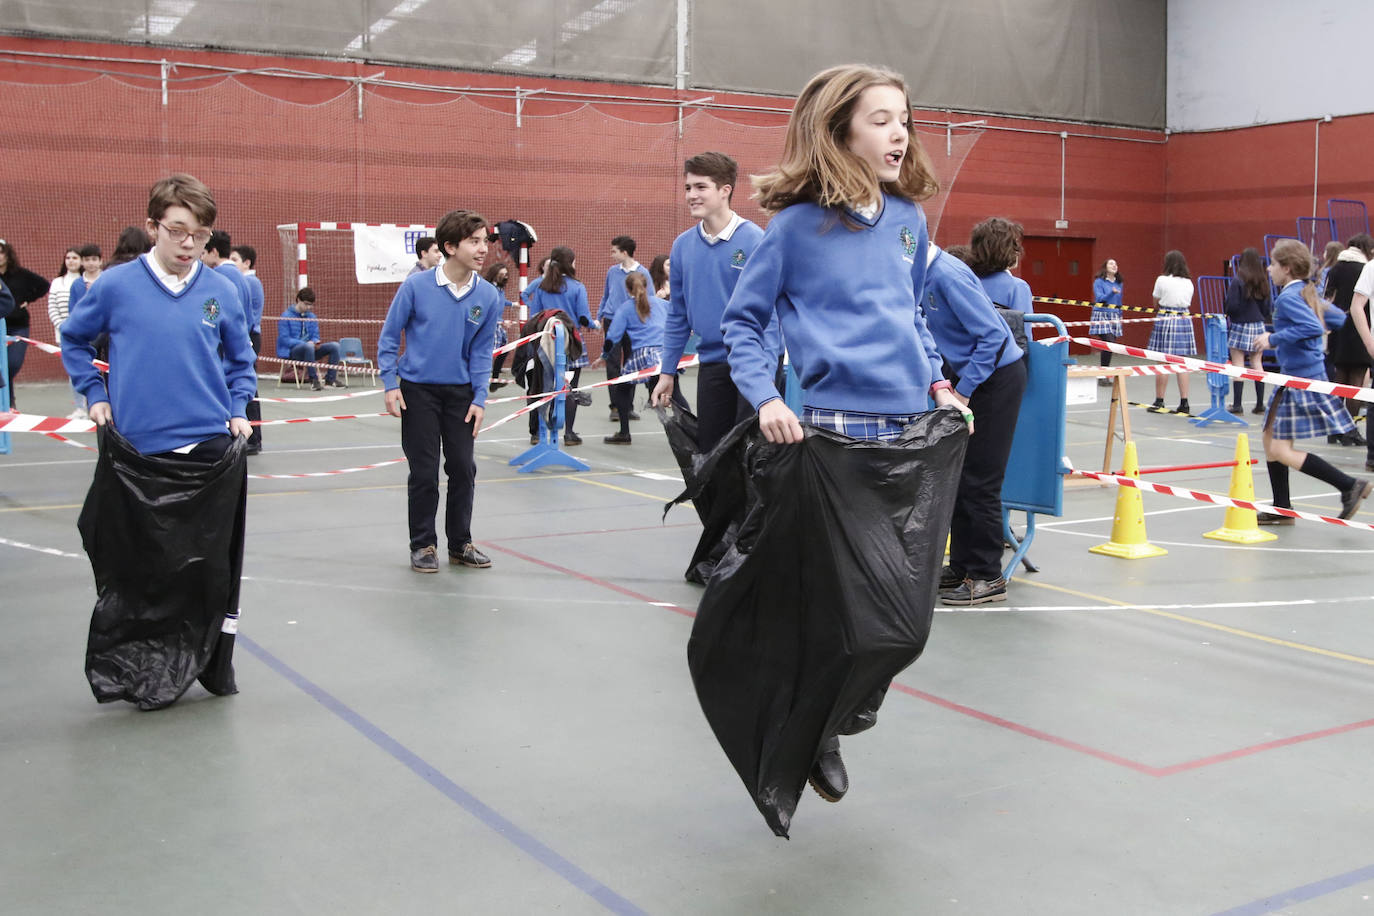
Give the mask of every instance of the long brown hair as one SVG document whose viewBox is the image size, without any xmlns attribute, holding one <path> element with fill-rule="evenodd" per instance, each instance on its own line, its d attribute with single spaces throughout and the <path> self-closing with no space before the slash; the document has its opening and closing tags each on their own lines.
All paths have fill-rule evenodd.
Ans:
<svg viewBox="0 0 1374 916">
<path fill-rule="evenodd" d="M 1310 281 L 1313 265 L 1312 252 L 1298 239 L 1283 239 L 1276 243 L 1270 254 L 1271 261 L 1280 264 L 1294 280 Z M 1301 295 L 1318 319 L 1322 319 L 1326 306 L 1317 294 L 1314 284 L 1310 282 L 1303 282 Z"/>
<path fill-rule="evenodd" d="M 574 264 L 575 254 L 571 248 L 563 246 L 553 248 L 548 257 L 547 264 L 540 285 L 541 289 L 549 293 L 562 293 L 565 288 L 565 277 L 576 277 Z"/>
<path fill-rule="evenodd" d="M 1242 284 L 1244 297 L 1262 302 L 1268 298 L 1270 289 L 1269 278 L 1265 272 L 1260 254 L 1256 248 L 1248 247 L 1242 251 L 1238 259 L 1235 273 L 1236 277 Z"/>
<path fill-rule="evenodd" d="M 626 276 L 625 287 L 634 300 L 637 314 L 641 322 L 647 321 L 652 313 L 652 309 L 647 292 L 647 282 L 642 272 L 637 270 L 631 272 Z"/>
<path fill-rule="evenodd" d="M 913 124 L 907 120 L 908 146 L 896 182 L 880 182 L 870 166 L 848 150 L 847 143 L 851 119 L 861 92 L 873 86 L 891 86 L 902 91 L 909 114 L 911 100 L 903 78 L 893 71 L 853 64 L 829 68 L 815 75 L 800 93 L 788 122 L 781 161 L 768 173 L 752 176 L 761 208 L 774 213 L 792 204 L 809 201 L 830 209 L 877 200 L 881 192 L 916 203 L 929 198 L 940 190 L 929 161 L 915 133 Z"/>
</svg>

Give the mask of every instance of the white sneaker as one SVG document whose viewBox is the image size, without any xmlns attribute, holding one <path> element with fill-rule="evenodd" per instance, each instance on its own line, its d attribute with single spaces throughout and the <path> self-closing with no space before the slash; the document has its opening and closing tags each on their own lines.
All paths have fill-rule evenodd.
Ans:
<svg viewBox="0 0 1374 916">
<path fill-rule="evenodd" d="M 89 418 L 86 410 L 78 407 L 66 416 L 66 419 L 73 420 L 85 420 Z"/>
</svg>

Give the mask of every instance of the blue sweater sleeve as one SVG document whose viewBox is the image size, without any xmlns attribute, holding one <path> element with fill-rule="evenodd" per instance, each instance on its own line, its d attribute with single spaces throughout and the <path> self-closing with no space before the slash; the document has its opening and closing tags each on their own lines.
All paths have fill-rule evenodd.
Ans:
<svg viewBox="0 0 1374 916">
<path fill-rule="evenodd" d="M 91 361 L 96 358 L 95 337 L 108 331 L 109 308 L 97 292 L 78 298 L 74 295 L 69 300 L 69 315 L 60 328 L 61 359 L 74 387 L 92 404 L 110 401 L 103 379 Z"/>
<path fill-rule="evenodd" d="M 669 274 L 670 296 L 665 322 L 662 354 L 661 371 L 670 375 L 676 372 L 677 364 L 681 359 L 690 335 L 690 327 L 686 303 L 686 291 L 684 271 L 679 266 L 681 246 L 675 241 L 670 255 Z"/>
<path fill-rule="evenodd" d="M 399 388 L 398 360 L 402 333 L 409 321 L 414 307 L 412 288 L 410 282 L 404 282 L 397 291 L 388 310 L 379 339 L 378 348 L 378 366 L 385 390 L 389 391 Z"/>
<path fill-rule="evenodd" d="M 632 313 L 631 308 L 617 310 L 604 336 L 603 349 L 603 358 L 611 352 L 616 343 L 618 343 L 627 331 L 629 318 Z"/>
<path fill-rule="evenodd" d="M 921 306 L 924 296 L 927 254 L 929 240 L 927 224 L 922 220 L 917 238 L 917 248 L 911 270 L 915 293 L 914 308 L 914 318 L 917 334 L 928 361 L 930 383 L 933 384 L 943 379 L 943 361 L 925 318 L 924 311 Z"/>
<path fill-rule="evenodd" d="M 597 317 L 599 321 L 604 323 L 614 317 L 614 309 L 612 297 L 612 278 L 618 269 L 613 265 L 608 271 L 603 286 L 603 293 L 598 308 Z"/>
<path fill-rule="evenodd" d="M 276 351 L 279 358 L 288 358 L 294 341 L 293 332 L 294 322 L 288 316 L 292 315 L 292 310 L 288 308 L 281 316 L 277 324 L 277 336 Z"/>
<path fill-rule="evenodd" d="M 770 355 L 766 331 L 775 314 L 776 302 L 782 288 L 785 254 L 781 232 L 766 232 L 748 260 L 722 317 L 723 336 L 727 345 L 731 377 L 741 394 L 756 410 L 764 403 L 781 397 L 774 383 L 776 359 Z M 919 255 L 924 259 L 924 245 Z M 671 295 L 678 295 L 675 287 Z M 917 318 L 923 328 L 925 323 Z"/>
<path fill-rule="evenodd" d="M 231 320 L 219 322 L 223 355 L 222 361 L 231 403 L 231 417 L 246 417 L 246 405 L 257 395 L 256 356 L 252 348 L 247 315 L 247 304 L 235 301 L 230 307 L 239 309 L 237 315 L 231 316 Z"/>
<path fill-rule="evenodd" d="M 591 323 L 591 318 L 587 293 L 584 284 L 578 283 L 574 287 L 574 291 L 571 297 L 571 307 L 573 311 L 572 317 L 577 325 L 584 327 L 589 327 Z"/>
</svg>

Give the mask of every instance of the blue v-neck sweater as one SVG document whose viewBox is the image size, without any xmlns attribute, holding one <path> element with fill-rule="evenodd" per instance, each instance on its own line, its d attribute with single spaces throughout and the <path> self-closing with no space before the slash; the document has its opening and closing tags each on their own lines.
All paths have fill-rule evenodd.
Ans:
<svg viewBox="0 0 1374 916">
<path fill-rule="evenodd" d="M 872 220 L 850 212 L 859 229 L 849 229 L 834 210 L 807 203 L 791 205 L 775 215 L 743 271 L 722 319 L 732 380 L 754 408 L 780 396 L 773 382 L 776 363 L 768 357 L 765 329 L 776 310 L 791 363 L 806 392 L 806 407 L 890 415 L 910 415 L 927 410 L 929 385 L 943 378 L 941 360 L 918 303 L 923 293 L 928 239 L 925 218 L 921 206 L 884 194 L 880 211 Z"/>
<path fill-rule="evenodd" d="M 113 424 L 141 454 L 157 454 L 224 434 L 230 417 L 245 417 L 245 407 L 256 391 L 255 358 L 248 336 L 248 325 L 238 293 L 226 277 L 198 265 L 188 285 L 175 295 L 155 276 L 145 257 L 109 268 L 72 309 L 61 329 L 62 361 L 74 385 L 91 403 L 110 402 Z M 97 354 L 92 341 L 101 333 L 110 334 L 108 385 L 91 363 Z"/>
</svg>

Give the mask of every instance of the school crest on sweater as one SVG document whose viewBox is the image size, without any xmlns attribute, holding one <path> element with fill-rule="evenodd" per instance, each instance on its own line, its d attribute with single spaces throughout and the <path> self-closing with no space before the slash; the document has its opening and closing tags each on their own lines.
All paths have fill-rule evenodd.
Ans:
<svg viewBox="0 0 1374 916">
<path fill-rule="evenodd" d="M 470 307 L 468 315 L 468 321 L 475 324 L 480 323 L 483 312 L 481 305 L 475 304 Z"/>
<path fill-rule="evenodd" d="M 745 252 L 742 248 L 738 248 L 731 254 L 730 263 L 733 268 L 742 269 L 746 263 L 747 257 Z"/>
<path fill-rule="evenodd" d="M 203 323 L 212 326 L 218 321 L 221 311 L 220 306 L 216 298 L 212 297 L 204 301 L 202 307 Z"/>
<path fill-rule="evenodd" d="M 900 229 L 899 238 L 904 250 L 904 257 L 909 263 L 913 260 L 916 252 L 917 244 L 916 237 L 908 227 L 904 226 Z"/>
</svg>

